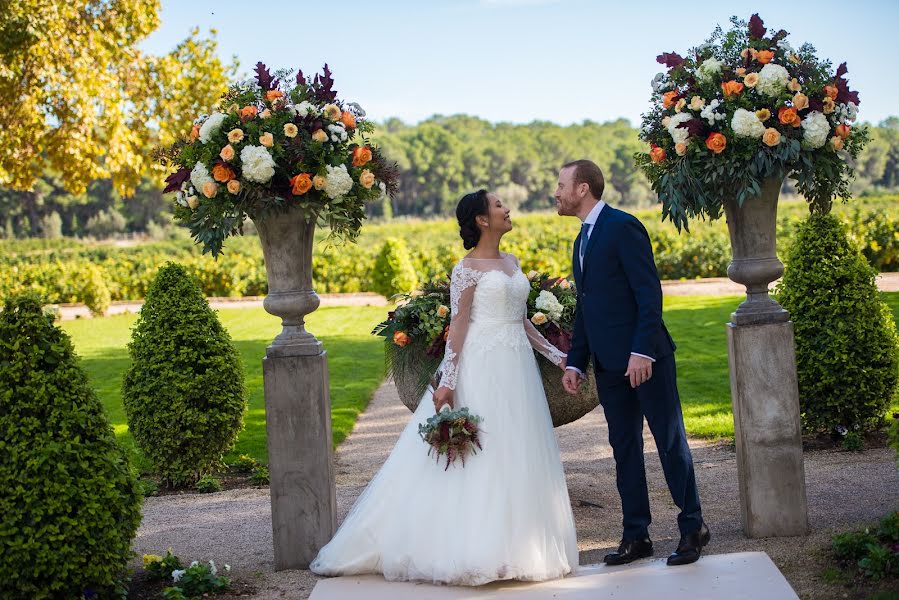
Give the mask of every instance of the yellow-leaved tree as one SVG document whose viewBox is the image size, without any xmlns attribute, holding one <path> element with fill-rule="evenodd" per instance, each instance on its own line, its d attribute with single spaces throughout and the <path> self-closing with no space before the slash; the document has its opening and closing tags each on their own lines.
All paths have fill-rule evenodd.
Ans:
<svg viewBox="0 0 899 600">
<path fill-rule="evenodd" d="M 155 169 L 151 148 L 188 135 L 194 116 L 210 110 L 236 72 L 237 60 L 226 66 L 216 55 L 215 30 L 204 40 L 196 29 L 169 54 L 155 57 L 141 52 L 137 45 L 159 26 L 159 0 L 89 0 L 81 3 L 64 0 L 0 0 L 0 186 L 28 191 L 47 167 L 59 173 L 66 188 L 74 194 L 82 194 L 91 181 L 108 177 L 122 195 L 129 196 L 142 177 Z"/>
</svg>

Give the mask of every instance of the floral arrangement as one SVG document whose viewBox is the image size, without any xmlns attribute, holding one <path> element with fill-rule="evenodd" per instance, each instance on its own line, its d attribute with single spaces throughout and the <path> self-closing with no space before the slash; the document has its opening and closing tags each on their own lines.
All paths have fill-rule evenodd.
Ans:
<svg viewBox="0 0 899 600">
<path fill-rule="evenodd" d="M 527 300 L 527 315 L 530 320 L 547 340 L 562 351 L 567 353 L 571 347 L 571 341 L 577 297 L 574 283 L 565 278 L 553 277 L 532 271 L 527 275 L 532 287 Z"/>
<path fill-rule="evenodd" d="M 194 561 L 187 567 L 183 566 L 179 558 L 173 554 L 170 547 L 165 557 L 153 554 L 143 554 L 143 563 L 150 579 L 161 580 L 171 579 L 175 586 L 165 588 L 163 594 L 166 599 L 175 600 L 205 596 L 226 590 L 230 587 L 230 580 L 226 577 L 218 575 L 218 570 L 214 561 L 210 560 L 207 565 Z M 230 572 L 231 568 L 227 563 L 224 567 L 226 572 Z"/>
<path fill-rule="evenodd" d="M 425 423 L 419 424 L 419 434 L 429 447 L 428 456 L 434 455 L 438 465 L 441 455 L 446 457 L 446 471 L 458 458 L 465 465 L 466 456 L 474 454 L 483 449 L 480 442 L 480 431 L 479 427 L 480 417 L 469 414 L 468 408 L 462 408 L 456 411 L 444 410 L 427 419 Z"/>
<path fill-rule="evenodd" d="M 334 238 L 351 241 L 357 237 L 364 217 L 364 203 L 396 192 L 398 171 L 367 138 L 375 128 L 358 104 L 339 101 L 328 66 L 312 79 L 298 70 L 292 84 L 287 83 L 293 71 L 278 71 L 273 76 L 262 62 L 256 64 L 256 78 L 232 85 L 223 96 L 216 112 L 196 118 L 187 138 L 155 153 L 158 161 L 177 170 L 166 179 L 165 193 L 175 192 L 174 219 L 188 226 L 194 239 L 203 245 L 203 251 L 218 255 L 226 238 L 241 232 L 245 218 L 256 219 L 273 210 L 302 210 L 306 218 L 329 224 Z"/>
<path fill-rule="evenodd" d="M 643 115 L 640 138 L 651 145 L 649 151 L 635 154 L 636 161 L 663 203 L 663 217 L 686 229 L 690 217 L 720 218 L 723 200 L 734 199 L 739 205 L 760 193 L 761 180 L 771 177 L 792 176 L 814 212 L 828 212 L 834 197 L 848 198 L 853 161 L 869 138 L 866 129 L 855 126 L 859 102 L 858 93 L 849 89 L 845 62 L 834 71 L 829 61 L 817 59 L 814 47 L 806 43 L 795 49 L 787 41 L 788 32 L 768 30 L 757 14 L 747 22 L 732 17 L 732 28 L 725 33 L 719 26 L 705 43 L 688 51 L 686 58 L 674 53 L 663 53 L 656 59 L 668 69 L 653 78 L 652 109 Z"/>
</svg>

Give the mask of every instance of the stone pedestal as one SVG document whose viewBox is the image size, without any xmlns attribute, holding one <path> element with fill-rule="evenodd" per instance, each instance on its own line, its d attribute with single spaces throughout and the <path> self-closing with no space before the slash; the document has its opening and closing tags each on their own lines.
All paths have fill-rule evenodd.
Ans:
<svg viewBox="0 0 899 600">
<path fill-rule="evenodd" d="M 276 570 L 305 569 L 336 531 L 336 498 L 331 446 L 332 440 L 327 363 L 326 353 L 303 356 L 287 356 L 271 346 L 263 363 L 266 410 L 275 566 Z"/>
<path fill-rule="evenodd" d="M 728 347 L 742 522 L 745 534 L 749 537 L 795 536 L 809 533 L 801 433 L 800 410 L 792 323 L 788 321 L 745 326 L 728 323 Z"/>
</svg>

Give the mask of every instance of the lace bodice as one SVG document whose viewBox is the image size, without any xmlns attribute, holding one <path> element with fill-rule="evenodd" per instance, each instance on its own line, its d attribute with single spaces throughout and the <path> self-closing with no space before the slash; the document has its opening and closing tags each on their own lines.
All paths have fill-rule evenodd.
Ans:
<svg viewBox="0 0 899 600">
<path fill-rule="evenodd" d="M 486 329 L 474 335 L 468 345 L 500 344 L 507 345 L 528 344 L 558 366 L 566 355 L 550 344 L 539 332 L 527 317 L 526 304 L 530 288 L 528 280 L 522 272 L 517 258 L 509 254 L 503 254 L 499 259 L 464 258 L 457 263 L 452 272 L 450 294 L 452 314 L 447 341 L 441 381 L 441 386 L 451 389 L 455 389 L 461 352 L 472 329 Z"/>
</svg>

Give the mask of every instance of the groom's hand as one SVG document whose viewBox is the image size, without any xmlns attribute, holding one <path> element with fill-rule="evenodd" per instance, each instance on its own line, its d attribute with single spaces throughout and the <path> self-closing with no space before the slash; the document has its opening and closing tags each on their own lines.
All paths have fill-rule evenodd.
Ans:
<svg viewBox="0 0 899 600">
<path fill-rule="evenodd" d="M 562 379 L 563 388 L 570 394 L 575 395 L 578 393 L 581 384 L 583 380 L 580 374 L 573 369 L 566 369 Z"/>
<path fill-rule="evenodd" d="M 652 361 L 648 358 L 631 354 L 625 376 L 629 378 L 632 388 L 635 388 L 649 380 L 652 375 Z"/>
</svg>

